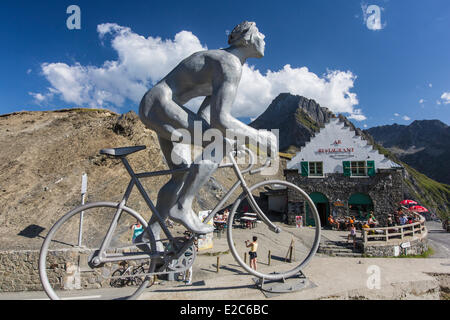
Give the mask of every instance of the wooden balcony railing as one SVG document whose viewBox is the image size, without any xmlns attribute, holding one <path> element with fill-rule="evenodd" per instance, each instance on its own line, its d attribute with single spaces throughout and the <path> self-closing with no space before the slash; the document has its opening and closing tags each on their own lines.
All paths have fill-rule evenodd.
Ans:
<svg viewBox="0 0 450 320">
<path fill-rule="evenodd" d="M 365 246 L 369 240 L 374 239 L 381 241 L 389 242 L 389 240 L 403 240 L 407 236 L 411 236 L 413 237 L 418 234 L 422 235 L 422 234 L 426 232 L 425 223 L 425 218 L 419 214 L 415 214 L 420 218 L 420 221 L 411 224 L 399 225 L 388 227 L 384 227 L 366 228 L 361 230 L 362 236 L 362 240 Z"/>
</svg>

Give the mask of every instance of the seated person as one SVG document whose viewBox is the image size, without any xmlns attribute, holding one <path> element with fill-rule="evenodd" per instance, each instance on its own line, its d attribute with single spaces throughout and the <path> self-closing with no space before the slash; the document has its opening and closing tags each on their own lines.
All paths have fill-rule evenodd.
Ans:
<svg viewBox="0 0 450 320">
<path fill-rule="evenodd" d="M 363 224 L 362 229 L 365 230 L 365 229 L 368 230 L 368 233 L 373 234 L 374 234 L 374 231 L 369 229 L 371 228 L 370 227 L 368 223 L 367 222 L 367 221 Z"/>
<path fill-rule="evenodd" d="M 404 214 L 402 215 L 401 215 L 399 219 L 400 225 L 405 225 L 407 222 L 406 216 Z"/>
<path fill-rule="evenodd" d="M 228 220 L 229 212 L 228 208 L 227 210 L 226 208 L 223 214 L 223 218 L 226 222 Z"/>
<path fill-rule="evenodd" d="M 336 223 L 332 216 L 333 215 L 329 215 L 328 220 L 328 222 L 331 228 L 333 228 L 333 227 L 335 224 Z"/>
<path fill-rule="evenodd" d="M 387 222 L 388 227 L 390 227 L 394 225 L 393 222 L 392 216 L 390 215 L 388 215 Z"/>
</svg>

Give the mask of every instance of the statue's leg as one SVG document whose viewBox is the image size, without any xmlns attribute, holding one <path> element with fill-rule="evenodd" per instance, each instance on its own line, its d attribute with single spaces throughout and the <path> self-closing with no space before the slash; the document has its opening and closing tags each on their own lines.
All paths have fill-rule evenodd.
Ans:
<svg viewBox="0 0 450 320">
<path fill-rule="evenodd" d="M 169 210 L 169 215 L 171 219 L 184 225 L 186 228 L 195 233 L 202 234 L 213 232 L 214 227 L 210 225 L 202 223 L 198 216 L 194 212 L 192 209 L 192 204 L 195 197 L 201 187 L 207 182 L 210 177 L 218 167 L 218 164 L 211 160 L 200 160 L 191 165 L 191 168 L 178 195 L 175 205 Z"/>
<path fill-rule="evenodd" d="M 156 208 L 163 221 L 165 221 L 169 214 L 169 209 L 173 207 L 177 200 L 178 194 L 188 173 L 186 171 L 181 173 L 176 173 L 172 174 L 171 179 L 159 190 L 157 201 Z M 169 168 L 172 169 L 182 168 L 190 163 L 190 154 L 191 150 L 190 145 L 175 143 L 159 137 L 160 146 Z M 157 251 L 163 251 L 162 243 L 158 241 L 160 239 L 161 227 L 156 216 L 152 215 L 149 225 L 154 236 L 157 241 Z M 181 160 L 176 162 L 182 164 L 175 164 L 172 160 L 172 156 L 177 156 Z"/>
<path fill-rule="evenodd" d="M 174 102 L 171 98 L 171 93 L 169 88 L 165 84 L 161 83 L 153 88 L 148 94 L 146 94 L 141 102 L 139 113 L 141 119 L 146 126 L 154 130 L 158 135 L 161 141 L 167 141 L 162 148 L 168 164 L 180 163 L 180 159 L 171 158 L 181 156 L 175 152 L 176 146 L 182 144 L 172 142 L 172 140 L 183 142 L 187 145 L 190 151 L 190 144 L 195 141 L 179 140 L 185 138 L 180 129 L 186 129 L 194 138 L 194 121 L 201 121 L 203 129 L 208 127 L 206 122 L 192 112 Z M 201 234 L 212 232 L 213 228 L 211 225 L 203 224 L 191 208 L 193 199 L 201 186 L 207 181 L 218 165 L 209 160 L 205 161 L 203 160 L 192 166 L 188 175 L 173 176 L 174 181 L 165 185 L 158 196 L 158 207 L 164 212 L 169 211 L 169 215 L 173 220 L 182 224 L 188 229 L 193 232 Z M 155 226 L 155 232 L 157 232 L 157 226 Z M 179 147 L 181 151 L 184 148 Z"/>
</svg>

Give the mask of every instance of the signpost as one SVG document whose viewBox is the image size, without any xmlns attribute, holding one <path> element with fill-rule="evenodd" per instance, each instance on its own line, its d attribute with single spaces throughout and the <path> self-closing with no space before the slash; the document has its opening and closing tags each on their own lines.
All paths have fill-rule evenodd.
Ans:
<svg viewBox="0 0 450 320">
<path fill-rule="evenodd" d="M 84 205 L 85 203 L 85 196 L 87 192 L 87 175 L 85 172 L 82 176 L 81 196 L 81 204 Z M 82 240 L 82 236 L 83 222 L 84 211 L 82 211 L 80 215 L 80 222 L 79 231 L 78 242 L 78 246 L 81 247 Z"/>
<path fill-rule="evenodd" d="M 401 246 L 401 247 L 405 249 L 410 247 L 410 242 L 404 242 L 406 243 L 402 243 Z"/>
</svg>

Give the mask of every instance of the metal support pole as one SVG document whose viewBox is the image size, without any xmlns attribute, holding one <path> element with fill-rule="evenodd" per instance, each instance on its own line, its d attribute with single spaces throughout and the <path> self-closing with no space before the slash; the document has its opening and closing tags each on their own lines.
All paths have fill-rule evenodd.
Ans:
<svg viewBox="0 0 450 320">
<path fill-rule="evenodd" d="M 84 205 L 85 203 L 85 196 L 87 192 L 87 175 L 85 172 L 82 177 L 81 196 L 81 204 Z M 84 215 L 84 211 L 82 211 L 80 215 L 79 233 L 78 238 L 78 246 L 81 247 L 82 241 L 83 221 Z"/>
<path fill-rule="evenodd" d="M 220 263 L 220 256 L 217 256 L 217 261 L 216 272 L 219 273 Z"/>
<path fill-rule="evenodd" d="M 268 264 L 270 267 L 271 261 L 271 252 L 269 249 L 268 254 Z"/>
</svg>

